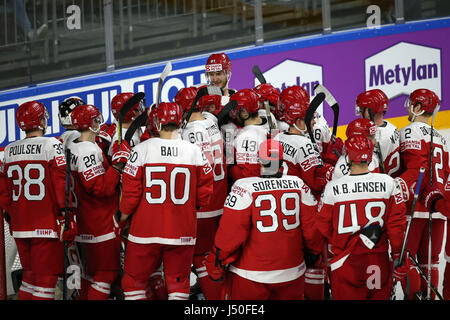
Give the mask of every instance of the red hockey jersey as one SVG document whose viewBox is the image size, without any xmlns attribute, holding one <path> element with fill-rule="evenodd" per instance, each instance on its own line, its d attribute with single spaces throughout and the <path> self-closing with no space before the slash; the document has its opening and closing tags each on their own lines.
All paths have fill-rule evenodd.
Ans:
<svg viewBox="0 0 450 320">
<path fill-rule="evenodd" d="M 418 179 L 420 167 L 425 167 L 426 171 L 424 177 L 429 176 L 430 161 L 431 126 L 421 122 L 413 122 L 400 130 L 400 141 L 401 173 L 400 177 L 411 187 Z M 447 143 L 445 139 L 440 133 L 433 129 L 433 185 L 437 187 L 444 193 L 444 185 L 450 172 L 449 163 L 449 153 Z M 429 213 L 422 202 L 418 200 L 415 210 L 415 218 L 428 218 Z M 437 212 L 432 214 L 434 218 L 446 219 L 442 214 Z M 409 200 L 412 201 L 412 195 Z"/>
<path fill-rule="evenodd" d="M 23 139 L 9 144 L 4 151 L 4 159 L 1 171 L 3 185 L 0 189 L 2 202 L 0 206 L 7 210 L 11 217 L 11 229 L 15 238 L 58 238 L 56 222 L 57 216 L 65 205 L 65 183 L 66 179 L 65 170 L 66 161 L 61 142 L 55 138 L 43 137 L 32 137 Z"/>
<path fill-rule="evenodd" d="M 197 145 L 201 148 L 213 169 L 213 175 L 214 179 L 213 186 L 213 191 L 214 197 L 212 197 L 209 205 L 202 207 L 197 213 L 197 218 L 208 218 L 221 215 L 223 210 L 223 206 L 227 195 L 228 189 L 227 171 L 225 162 L 224 149 L 224 145 L 221 133 L 217 125 L 217 123 L 210 119 L 206 119 L 204 120 L 197 120 L 188 123 L 182 133 L 182 139 L 188 141 Z"/>
<path fill-rule="evenodd" d="M 319 211 L 316 217 L 316 226 L 328 240 L 330 249 L 334 256 L 331 261 L 331 269 L 339 266 L 351 252 L 354 245 L 362 236 L 362 242 L 366 241 L 361 233 L 362 228 L 378 224 L 382 229 L 380 240 L 373 248 L 371 252 L 387 252 L 390 244 L 394 253 L 400 252 L 406 227 L 405 206 L 401 189 L 392 177 L 385 174 L 372 173 L 355 175 L 348 175 L 328 183 L 321 198 L 319 205 Z"/>
<path fill-rule="evenodd" d="M 71 150 L 71 168 L 74 179 L 75 190 L 77 205 L 77 214 L 78 234 L 76 238 L 78 242 L 96 243 L 106 241 L 115 238 L 114 229 L 114 215 L 119 203 L 119 184 L 120 175 L 118 171 L 110 167 L 103 153 L 97 144 L 87 141 L 77 142 L 73 141 L 66 146 Z"/>
<path fill-rule="evenodd" d="M 375 138 L 379 144 L 383 162 L 385 169 L 385 173 L 391 176 L 395 177 L 399 175 L 400 165 L 400 133 L 396 126 L 389 122 L 385 120 L 383 125 L 377 127 Z"/>
<path fill-rule="evenodd" d="M 240 256 L 230 267 L 230 271 L 253 281 L 265 283 L 279 283 L 296 279 L 304 273 L 306 268 L 302 248 L 307 247 L 317 254 L 321 252 L 323 245 L 322 238 L 314 226 L 314 217 L 317 207 L 317 202 L 307 186 L 299 177 L 285 175 L 280 178 L 267 178 L 253 177 L 241 179 L 235 182 L 226 200 L 223 214 L 215 239 L 215 245 L 226 256 L 240 250 Z"/>
<path fill-rule="evenodd" d="M 198 208 L 209 205 L 213 190 L 213 178 L 212 169 L 199 147 L 181 139 L 170 140 L 159 138 L 151 138 L 135 146 L 125 168 L 122 178 L 122 200 L 120 206 L 120 212 L 129 215 L 133 213 L 128 240 L 137 243 L 157 243 L 173 245 L 194 245 L 196 240 L 197 223 L 196 212 Z"/>
<path fill-rule="evenodd" d="M 312 189 L 320 194 L 323 190 L 324 184 L 316 178 L 316 171 L 323 163 L 318 152 L 315 149 L 310 139 L 304 136 L 287 133 L 281 133 L 274 138 L 274 139 L 279 141 L 283 147 L 283 174 L 298 176 Z"/>
</svg>

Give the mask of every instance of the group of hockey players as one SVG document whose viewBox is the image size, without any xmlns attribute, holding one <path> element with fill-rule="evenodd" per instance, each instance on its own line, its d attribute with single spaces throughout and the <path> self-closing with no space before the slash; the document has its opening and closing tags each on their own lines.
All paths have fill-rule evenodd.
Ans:
<svg viewBox="0 0 450 320">
<path fill-rule="evenodd" d="M 446 140 L 428 123 L 439 109 L 439 97 L 428 89 L 414 90 L 405 103 L 410 124 L 400 130 L 384 119 L 390 101 L 380 89 L 361 92 L 355 99 L 356 118 L 347 125 L 345 141 L 333 135 L 325 119 L 316 113 L 308 124 L 309 93 L 296 84 L 280 91 L 268 83 L 236 91 L 228 87 L 231 75 L 231 62 L 225 53 L 211 55 L 205 64 L 208 84 L 184 88 L 178 91 L 173 102 L 159 102 L 147 108 L 142 95 L 121 92 L 110 101 L 114 123 L 105 123 L 98 108 L 74 96 L 64 100 L 59 107 L 60 122 L 66 131 L 58 138 L 44 137 L 49 115 L 45 106 L 37 100 L 21 104 L 16 113 L 17 124 L 27 136 L 5 147 L 0 173 L 0 204 L 16 243 L 23 270 L 18 299 L 54 299 L 58 279 L 64 272 L 65 246 L 81 257 L 81 283 L 76 298 L 93 300 L 110 299 L 190 299 L 191 273 L 196 274 L 197 284 L 206 300 L 235 299 L 239 300 L 296 299 L 390 299 L 397 282 L 401 283 L 406 299 L 436 298 L 438 275 L 439 254 L 444 243 L 450 256 L 450 242 L 443 239 L 450 199 L 449 156 Z M 450 269 L 447 265 L 443 281 L 443 298 L 450 298 Z M 132 125 L 144 114 L 146 119 L 143 126 Z M 217 95 L 212 88 L 221 88 Z"/>
</svg>

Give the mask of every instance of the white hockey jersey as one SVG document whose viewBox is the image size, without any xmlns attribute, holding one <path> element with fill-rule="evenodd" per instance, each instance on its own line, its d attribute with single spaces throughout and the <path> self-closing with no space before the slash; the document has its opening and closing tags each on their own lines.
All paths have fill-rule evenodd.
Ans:
<svg viewBox="0 0 450 320">
<path fill-rule="evenodd" d="M 397 177 L 400 167 L 400 133 L 396 126 L 391 123 L 385 120 L 383 126 L 378 126 L 375 137 L 379 144 L 383 162 L 385 167 L 386 172 L 385 173 L 391 176 Z"/>
</svg>

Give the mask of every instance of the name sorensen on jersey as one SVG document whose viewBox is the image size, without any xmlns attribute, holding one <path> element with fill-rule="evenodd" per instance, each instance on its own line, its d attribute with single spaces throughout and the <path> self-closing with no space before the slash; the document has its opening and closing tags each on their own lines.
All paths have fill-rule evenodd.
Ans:
<svg viewBox="0 0 450 320">
<path fill-rule="evenodd" d="M 258 182 L 252 184 L 253 187 L 255 192 L 262 191 L 272 190 L 287 189 L 301 189 L 301 187 L 298 181 L 291 180 L 285 179 L 272 179 L 270 180 Z"/>
</svg>

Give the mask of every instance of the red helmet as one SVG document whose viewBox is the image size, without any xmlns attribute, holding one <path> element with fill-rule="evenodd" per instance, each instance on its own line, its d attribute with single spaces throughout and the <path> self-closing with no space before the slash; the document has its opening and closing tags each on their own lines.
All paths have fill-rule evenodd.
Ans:
<svg viewBox="0 0 450 320">
<path fill-rule="evenodd" d="M 221 106 L 222 96 L 218 95 L 206 95 L 201 97 L 198 101 L 197 106 L 200 111 L 207 111 L 213 113 L 215 113 L 221 109 L 222 105 Z"/>
<path fill-rule="evenodd" d="M 154 117 L 154 123 L 159 130 L 162 125 L 173 124 L 180 126 L 182 121 L 182 112 L 180 107 L 177 103 L 173 102 L 172 103 L 162 102 L 156 110 L 156 113 Z"/>
<path fill-rule="evenodd" d="M 72 124 L 76 130 L 81 131 L 89 129 L 92 125 L 92 121 L 96 121 L 98 124 L 103 123 L 103 117 L 98 108 L 93 105 L 86 104 L 84 105 L 78 106 L 73 110 L 71 114 L 72 120 Z"/>
<path fill-rule="evenodd" d="M 280 142 L 276 140 L 271 139 L 267 139 L 261 143 L 259 147 L 258 154 L 260 160 L 263 164 L 272 161 L 282 160 L 283 158 L 283 148 Z"/>
<path fill-rule="evenodd" d="M 59 117 L 60 121 L 63 126 L 68 126 L 72 125 L 72 120 L 71 122 L 70 114 L 77 106 L 81 105 L 86 104 L 81 98 L 73 96 L 73 97 L 66 98 L 58 107 L 59 111 Z"/>
<path fill-rule="evenodd" d="M 422 110 L 427 113 L 433 113 L 436 107 L 440 106 L 440 100 L 438 96 L 432 91 L 427 89 L 417 89 L 410 94 L 409 99 L 405 102 L 407 102 L 407 107 L 411 106 L 412 105 L 414 106 L 420 102 Z"/>
<path fill-rule="evenodd" d="M 353 135 L 362 135 L 367 137 L 375 134 L 377 129 L 377 127 L 375 123 L 368 119 L 363 118 L 359 118 L 349 123 L 346 130 L 346 136 L 349 137 Z"/>
<path fill-rule="evenodd" d="M 284 100 L 285 102 L 284 117 L 284 121 L 290 125 L 291 126 L 293 126 L 298 118 L 304 119 L 304 118 L 306 114 L 307 107 L 303 104 L 297 103 L 298 102 L 290 103 L 289 104 L 289 100 Z"/>
<path fill-rule="evenodd" d="M 215 72 L 224 70 L 228 72 L 232 71 L 231 70 L 231 63 L 228 57 L 225 53 L 216 53 L 218 54 L 214 54 L 210 55 L 207 61 L 205 68 L 207 73 L 210 72 Z"/>
<path fill-rule="evenodd" d="M 258 94 L 252 90 L 250 89 L 242 89 L 235 93 L 231 96 L 230 101 L 237 101 L 239 105 L 235 108 L 235 112 L 239 114 L 239 112 L 243 109 L 248 110 L 246 111 L 250 114 L 257 113 L 259 109 L 259 104 L 260 98 Z"/>
<path fill-rule="evenodd" d="M 368 108 L 371 109 L 373 114 L 381 114 L 387 112 L 389 100 L 385 93 L 379 89 L 374 89 L 360 93 L 357 97 L 355 107 L 355 114 L 360 115 L 362 109 Z"/>
<path fill-rule="evenodd" d="M 189 110 L 194 100 L 198 90 L 198 88 L 193 86 L 191 87 L 183 88 L 179 90 L 175 96 L 174 101 L 176 103 L 181 107 L 183 113 Z"/>
<path fill-rule="evenodd" d="M 49 114 L 46 108 L 41 102 L 35 101 L 29 101 L 31 102 L 26 102 L 20 105 L 16 112 L 16 121 L 20 129 L 24 131 L 28 131 L 38 129 L 46 130 L 46 126 L 43 128 L 41 123 L 44 118 L 46 122 L 49 117 Z"/>
<path fill-rule="evenodd" d="M 373 151 L 374 147 L 372 141 L 368 138 L 362 135 L 353 135 L 348 138 L 345 142 L 344 147 L 350 162 L 358 163 L 365 162 L 369 163 L 372 159 Z"/>
<path fill-rule="evenodd" d="M 147 130 L 151 133 L 156 136 L 159 134 L 156 126 L 155 125 L 156 108 L 156 104 L 152 104 L 154 105 L 150 106 L 150 110 L 147 123 Z"/>
<path fill-rule="evenodd" d="M 257 86 L 253 89 L 255 92 L 261 96 L 261 100 L 262 102 L 266 100 L 270 102 L 269 103 L 272 107 L 272 111 L 274 111 L 276 105 L 277 105 L 280 94 L 279 90 L 271 85 L 272 84 L 265 83 L 267 84 L 261 84 Z"/>
<path fill-rule="evenodd" d="M 111 110 L 113 115 L 117 120 L 118 118 L 119 112 L 123 106 L 129 99 L 135 95 L 136 94 L 129 92 L 125 92 L 127 93 L 120 93 L 113 97 L 111 101 Z M 132 107 L 127 113 L 124 117 L 123 121 L 128 122 L 133 120 L 133 111 L 136 110 L 143 112 L 145 109 L 144 101 L 142 100 L 141 100 Z"/>
<path fill-rule="evenodd" d="M 299 104 L 293 109 L 299 110 L 299 109 L 303 110 L 300 115 L 295 117 L 305 118 L 304 117 L 309 106 L 310 97 L 308 93 L 304 88 L 300 86 L 295 85 L 287 88 L 282 91 L 279 97 L 276 113 L 277 113 L 279 118 L 282 113 L 282 117 L 286 118 L 286 108 L 295 104 Z"/>
</svg>

